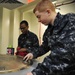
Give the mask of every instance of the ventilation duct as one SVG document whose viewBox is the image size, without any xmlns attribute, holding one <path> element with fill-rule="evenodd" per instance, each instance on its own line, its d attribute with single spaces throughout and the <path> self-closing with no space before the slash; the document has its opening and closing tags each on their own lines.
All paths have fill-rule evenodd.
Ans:
<svg viewBox="0 0 75 75">
<path fill-rule="evenodd" d="M 21 2 L 16 0 L 0 0 L 0 6 L 4 7 L 11 10 L 21 6 L 25 4 Z"/>
</svg>

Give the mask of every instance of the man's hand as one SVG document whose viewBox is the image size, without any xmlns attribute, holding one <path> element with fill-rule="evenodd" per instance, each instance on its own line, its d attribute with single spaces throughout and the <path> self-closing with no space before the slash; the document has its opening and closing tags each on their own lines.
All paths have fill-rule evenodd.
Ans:
<svg viewBox="0 0 75 75">
<path fill-rule="evenodd" d="M 34 75 L 31 73 L 32 72 L 25 74 L 27 75 Z"/>
<path fill-rule="evenodd" d="M 25 48 L 20 48 L 22 49 L 18 50 L 19 52 L 28 50 Z"/>
<path fill-rule="evenodd" d="M 33 54 L 31 53 L 29 53 L 22 59 L 27 61 L 33 59 Z"/>
</svg>

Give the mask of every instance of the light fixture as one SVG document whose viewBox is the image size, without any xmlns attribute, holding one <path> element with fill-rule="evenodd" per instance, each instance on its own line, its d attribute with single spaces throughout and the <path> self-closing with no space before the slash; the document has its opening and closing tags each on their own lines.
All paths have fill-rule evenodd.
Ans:
<svg viewBox="0 0 75 75">
<path fill-rule="evenodd" d="M 30 3 L 34 1 L 35 0 L 27 0 L 27 3 Z"/>
</svg>

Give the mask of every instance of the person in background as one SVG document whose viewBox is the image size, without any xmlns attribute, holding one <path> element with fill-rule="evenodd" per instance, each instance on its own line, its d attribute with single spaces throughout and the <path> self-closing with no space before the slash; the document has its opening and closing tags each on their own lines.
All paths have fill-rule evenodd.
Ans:
<svg viewBox="0 0 75 75">
<path fill-rule="evenodd" d="M 24 20 L 20 22 L 20 29 L 22 33 L 22 35 L 21 33 L 19 37 L 18 38 L 18 45 L 16 55 L 22 56 L 23 57 L 27 55 L 29 53 L 31 53 L 31 51 L 36 50 L 37 47 L 39 47 L 39 41 L 37 35 L 32 32 L 28 30 L 29 26 L 27 21 L 25 20 Z"/>
<path fill-rule="evenodd" d="M 37 67 L 30 72 L 25 75 L 74 75 L 75 71 L 75 14 L 73 13 L 68 13 L 64 15 L 62 15 L 58 12 L 59 13 L 56 13 L 55 8 L 53 4 L 50 0 L 41 0 L 36 6 L 33 11 L 33 12 L 37 18 L 39 22 L 40 22 L 45 25 L 48 26 L 43 36 L 43 40 L 42 44 L 39 48 L 38 50 L 34 50 L 31 55 L 30 53 L 25 56 L 24 59 L 27 58 L 36 58 L 50 51 L 51 49 L 51 53 L 47 56 L 44 58 L 43 62 L 38 64 Z"/>
</svg>

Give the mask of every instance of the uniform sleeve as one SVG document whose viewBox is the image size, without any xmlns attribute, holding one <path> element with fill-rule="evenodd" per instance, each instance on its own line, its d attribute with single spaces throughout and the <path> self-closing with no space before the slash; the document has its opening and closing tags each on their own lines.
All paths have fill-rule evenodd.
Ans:
<svg viewBox="0 0 75 75">
<path fill-rule="evenodd" d="M 43 55 L 49 51 L 48 43 L 47 38 L 45 33 L 43 37 L 43 42 L 41 46 L 40 46 L 32 52 L 34 56 L 34 58 L 36 58 Z"/>
<path fill-rule="evenodd" d="M 75 20 L 72 19 L 71 21 L 67 22 L 67 24 L 65 28 L 64 29 L 63 35 L 62 33 L 59 38 L 57 38 L 56 42 L 51 46 L 53 46 L 51 52 L 51 54 L 45 58 L 43 62 L 37 65 L 39 66 L 35 67 L 37 68 L 32 71 L 32 73 L 36 75 L 58 75 L 56 74 L 61 75 L 61 74 L 65 75 L 65 74 L 69 75 L 70 74 L 67 74 L 71 72 L 74 71 L 75 63 Z"/>
</svg>

